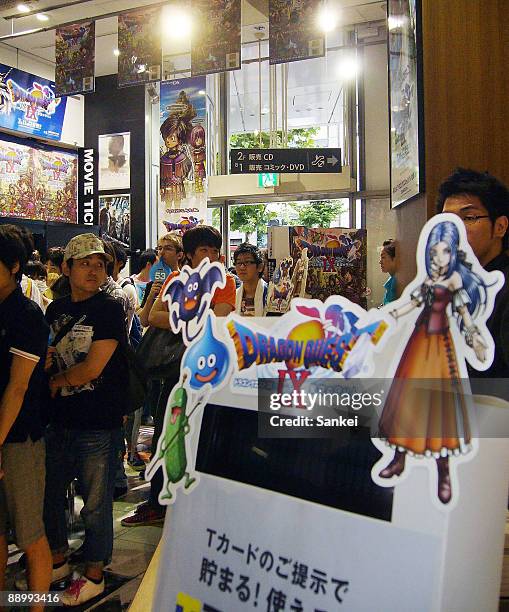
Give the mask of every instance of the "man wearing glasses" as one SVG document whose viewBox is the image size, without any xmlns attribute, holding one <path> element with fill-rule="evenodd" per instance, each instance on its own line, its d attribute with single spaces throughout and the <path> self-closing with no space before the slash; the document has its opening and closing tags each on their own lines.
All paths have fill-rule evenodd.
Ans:
<svg viewBox="0 0 509 612">
<path fill-rule="evenodd" d="M 267 284 L 261 277 L 263 273 L 264 263 L 262 255 L 259 249 L 255 246 L 248 243 L 242 243 L 235 251 L 233 256 L 236 273 L 242 283 L 236 292 L 236 306 L 235 311 L 242 316 L 264 316 L 267 297 Z"/>
<path fill-rule="evenodd" d="M 499 270 L 503 272 L 505 277 L 505 284 L 497 295 L 493 312 L 488 321 L 487 326 L 495 342 L 495 354 L 492 366 L 484 372 L 476 372 L 475 375 L 492 378 L 509 378 L 509 256 L 507 251 L 509 244 L 509 191 L 505 185 L 488 173 L 480 173 L 473 170 L 459 168 L 439 186 L 437 205 L 437 213 L 446 212 L 457 214 L 464 222 L 469 243 L 482 266 L 488 271 Z"/>
</svg>

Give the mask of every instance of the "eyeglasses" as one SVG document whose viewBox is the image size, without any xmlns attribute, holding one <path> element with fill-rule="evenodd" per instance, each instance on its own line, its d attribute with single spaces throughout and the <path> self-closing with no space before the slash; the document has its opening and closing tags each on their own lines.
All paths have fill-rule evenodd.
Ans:
<svg viewBox="0 0 509 612">
<path fill-rule="evenodd" d="M 238 267 L 246 267 L 250 265 L 256 265 L 256 261 L 251 260 L 249 261 L 239 261 L 235 262 L 235 266 Z"/>
<path fill-rule="evenodd" d="M 466 225 L 474 225 L 479 219 L 488 218 L 489 218 L 489 215 L 467 215 L 465 216 L 460 216 L 460 217 Z"/>
</svg>

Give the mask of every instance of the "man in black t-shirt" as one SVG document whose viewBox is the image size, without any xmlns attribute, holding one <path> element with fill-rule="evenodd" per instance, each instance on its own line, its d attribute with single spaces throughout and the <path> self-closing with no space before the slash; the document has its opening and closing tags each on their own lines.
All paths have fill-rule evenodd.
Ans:
<svg viewBox="0 0 509 612">
<path fill-rule="evenodd" d="M 104 591 L 103 564 L 112 554 L 113 538 L 112 490 L 109 479 L 114 450 L 114 431 L 121 427 L 127 401 L 128 371 L 123 347 L 127 345 L 125 315 L 121 304 L 100 289 L 105 277 L 105 266 L 109 259 L 100 240 L 92 234 L 84 234 L 71 239 L 65 250 L 63 269 L 70 282 L 71 296 L 50 303 L 46 315 L 50 327 L 50 346 L 46 365 L 53 375 L 50 379 L 50 388 L 53 398 L 50 424 L 47 435 L 47 474 L 44 519 L 48 538 L 53 556 L 53 568 L 64 574 L 70 571 L 65 557 L 68 549 L 65 514 L 65 496 L 68 485 L 75 477 L 79 478 L 85 504 L 81 514 L 85 524 L 85 538 L 83 556 L 86 564 L 84 574 L 73 581 L 61 598 L 66 605 L 80 605 Z"/>
<path fill-rule="evenodd" d="M 39 307 L 23 295 L 19 284 L 28 256 L 19 229 L 11 225 L 0 226 L 0 452 L 1 456 L 0 491 L 0 544 L 2 564 L 0 571 L 0 591 L 5 589 L 5 572 L 7 560 L 7 545 L 6 532 L 7 522 L 14 528 L 17 544 L 26 554 L 30 591 L 48 592 L 51 578 L 51 557 L 42 517 L 43 509 L 45 473 L 40 407 L 48 333 L 48 327 Z"/>
</svg>

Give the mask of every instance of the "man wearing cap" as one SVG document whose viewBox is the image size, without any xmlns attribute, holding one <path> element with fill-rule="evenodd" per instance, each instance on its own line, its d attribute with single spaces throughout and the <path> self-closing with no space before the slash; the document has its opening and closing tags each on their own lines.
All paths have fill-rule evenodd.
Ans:
<svg viewBox="0 0 509 612">
<path fill-rule="evenodd" d="M 115 429 L 121 427 L 127 399 L 128 371 L 123 348 L 127 343 L 124 311 L 120 303 L 100 289 L 110 256 L 105 253 L 102 242 L 92 233 L 75 236 L 68 244 L 64 253 L 63 273 L 70 279 L 71 295 L 52 302 L 48 308 L 46 318 L 50 328 L 50 344 L 46 366 L 51 376 L 49 384 L 53 400 L 47 436 L 47 472 L 44 516 L 47 534 L 53 557 L 53 579 L 61 579 L 70 572 L 66 557 L 68 546 L 65 513 L 65 498 L 68 485 L 75 477 L 79 478 L 85 504 L 81 512 L 85 527 L 84 557 L 85 567 L 83 575 L 73 580 L 61 599 L 65 605 L 81 605 L 104 591 L 103 565 L 105 559 L 111 558 L 113 543 L 112 491 L 108 481 L 114 450 L 113 438 Z"/>
</svg>

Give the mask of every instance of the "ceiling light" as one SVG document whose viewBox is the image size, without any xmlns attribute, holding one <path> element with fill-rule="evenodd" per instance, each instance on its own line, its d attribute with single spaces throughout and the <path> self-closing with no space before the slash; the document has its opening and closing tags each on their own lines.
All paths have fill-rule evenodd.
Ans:
<svg viewBox="0 0 509 612">
<path fill-rule="evenodd" d="M 190 37 L 192 29 L 192 20 L 188 13 L 182 9 L 177 7 L 168 7 L 163 14 L 162 25 L 163 37 L 175 40 L 184 40 Z"/>
<path fill-rule="evenodd" d="M 324 32 L 329 32 L 333 31 L 336 27 L 338 23 L 339 19 L 337 12 L 326 7 L 320 11 L 317 21 L 319 28 Z"/>
<path fill-rule="evenodd" d="M 113 52 L 114 56 L 118 57 L 120 55 L 120 51 L 118 49 L 114 49 Z"/>
<path fill-rule="evenodd" d="M 356 57 L 346 57 L 341 60 L 338 66 L 338 75 L 341 79 L 345 81 L 354 79 L 357 75 L 359 71 L 359 63 Z"/>
<path fill-rule="evenodd" d="M 46 15 L 42 13 L 37 13 L 36 16 L 37 19 L 42 22 L 46 22 L 49 21 L 49 17 Z"/>
<path fill-rule="evenodd" d="M 30 7 L 25 4 L 18 4 L 16 8 L 17 8 L 18 12 L 23 13 L 27 13 L 31 11 Z"/>
</svg>

